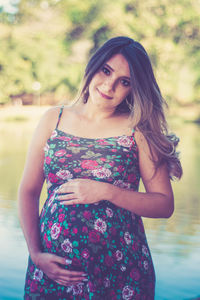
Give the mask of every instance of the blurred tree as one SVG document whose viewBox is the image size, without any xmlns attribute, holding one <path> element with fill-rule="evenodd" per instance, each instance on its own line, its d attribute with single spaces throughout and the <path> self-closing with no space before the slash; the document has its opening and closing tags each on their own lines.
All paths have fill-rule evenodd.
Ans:
<svg viewBox="0 0 200 300">
<path fill-rule="evenodd" d="M 40 82 L 40 96 L 53 94 L 56 102 L 65 98 L 70 99 L 74 96 L 78 89 L 85 65 L 89 56 L 107 39 L 117 35 L 125 35 L 130 36 L 139 41 L 145 46 L 151 58 L 163 95 L 170 101 L 183 104 L 198 101 L 200 92 L 200 54 L 199 47 L 200 33 L 199 24 L 200 6 L 198 1 L 194 0 L 149 0 L 142 1 L 136 0 L 83 0 L 21 0 L 18 5 L 18 12 L 10 18 L 8 13 L 0 12 L 0 38 L 1 42 L 0 55 L 0 102 L 8 102 L 14 96 L 34 93 L 34 82 Z"/>
</svg>

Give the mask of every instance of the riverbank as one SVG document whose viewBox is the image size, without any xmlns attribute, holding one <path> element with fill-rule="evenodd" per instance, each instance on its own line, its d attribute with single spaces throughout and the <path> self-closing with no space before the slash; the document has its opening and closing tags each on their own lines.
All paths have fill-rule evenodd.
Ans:
<svg viewBox="0 0 200 300">
<path fill-rule="evenodd" d="M 25 122 L 28 124 L 32 125 L 38 121 L 44 113 L 46 111 L 52 106 L 48 105 L 44 106 L 37 106 L 33 105 L 19 106 L 10 105 L 10 106 L 1 107 L 0 110 L 0 122 L 6 124 L 14 122 L 21 123 L 21 122 Z M 195 104 L 197 105 L 174 106 L 169 106 L 169 108 L 167 112 L 167 118 L 173 120 L 171 121 L 186 122 L 192 122 L 200 124 L 200 103 L 199 105 Z"/>
</svg>

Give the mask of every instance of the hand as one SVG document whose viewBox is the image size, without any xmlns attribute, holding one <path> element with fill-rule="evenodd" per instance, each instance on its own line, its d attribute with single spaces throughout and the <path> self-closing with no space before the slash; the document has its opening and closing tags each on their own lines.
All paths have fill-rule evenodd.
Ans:
<svg viewBox="0 0 200 300">
<path fill-rule="evenodd" d="M 89 204 L 98 202 L 105 199 L 105 194 L 108 184 L 106 183 L 88 179 L 75 179 L 69 181 L 61 186 L 58 190 L 58 194 L 59 194 L 58 198 L 57 199 L 62 202 L 61 203 L 66 205 L 79 204 Z M 64 195 L 60 195 L 61 194 L 66 194 Z"/>
<path fill-rule="evenodd" d="M 68 286 L 82 282 L 88 280 L 84 277 L 88 275 L 83 272 L 73 271 L 66 270 L 59 265 L 67 265 L 66 260 L 65 258 L 52 254 L 48 253 L 44 253 L 40 252 L 34 258 L 35 263 L 38 267 L 40 269 L 51 279 L 61 285 Z"/>
</svg>

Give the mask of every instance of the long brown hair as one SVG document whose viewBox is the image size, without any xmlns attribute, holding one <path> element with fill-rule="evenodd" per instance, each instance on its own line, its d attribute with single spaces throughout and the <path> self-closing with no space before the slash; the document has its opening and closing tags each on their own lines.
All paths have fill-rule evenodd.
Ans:
<svg viewBox="0 0 200 300">
<path fill-rule="evenodd" d="M 79 99 L 83 99 L 84 103 L 87 102 L 89 95 L 88 87 L 93 77 L 114 54 L 122 54 L 129 64 L 131 80 L 131 92 L 116 109 L 120 112 L 128 112 L 131 118 L 133 128 L 137 128 L 145 137 L 149 145 L 156 168 L 165 162 L 167 165 L 170 178 L 180 178 L 182 175 L 182 167 L 176 150 L 179 140 L 174 133 L 169 134 L 164 112 L 164 106 L 167 105 L 161 94 L 161 92 L 155 78 L 149 57 L 143 46 L 139 43 L 128 37 L 121 36 L 110 39 L 101 47 L 100 47 L 90 59 L 86 67 L 84 77 L 83 86 L 81 90 Z"/>
</svg>

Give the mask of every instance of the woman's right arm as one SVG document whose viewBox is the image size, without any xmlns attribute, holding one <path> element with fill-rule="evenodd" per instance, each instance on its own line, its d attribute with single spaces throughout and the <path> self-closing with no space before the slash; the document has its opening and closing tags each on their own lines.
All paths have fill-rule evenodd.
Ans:
<svg viewBox="0 0 200 300">
<path fill-rule="evenodd" d="M 18 196 L 19 217 L 21 225 L 27 244 L 30 255 L 33 261 L 34 261 L 37 253 L 41 251 L 38 231 L 39 217 L 39 200 L 41 191 L 44 181 L 43 165 L 44 159 L 44 151 L 43 149 L 48 138 L 50 134 L 50 130 L 48 122 L 50 112 L 48 110 L 44 115 L 40 121 L 34 133 L 28 152 L 25 166 L 22 178 L 19 189 Z"/>
<path fill-rule="evenodd" d="M 39 230 L 39 201 L 40 195 L 44 181 L 43 162 L 44 164 L 44 147 L 52 131 L 55 127 L 59 112 L 59 108 L 53 108 L 46 112 L 37 126 L 30 145 L 22 178 L 19 189 L 18 196 L 19 199 L 18 204 L 19 217 L 21 225 L 27 244 L 30 255 L 32 260 L 38 268 L 40 268 L 49 277 L 59 283 L 65 285 L 70 281 L 74 282 L 82 280 L 84 278 L 79 276 L 84 272 L 70 272 L 59 266 L 58 264 L 65 265 L 65 259 L 54 254 L 42 253 L 41 248 Z"/>
</svg>

